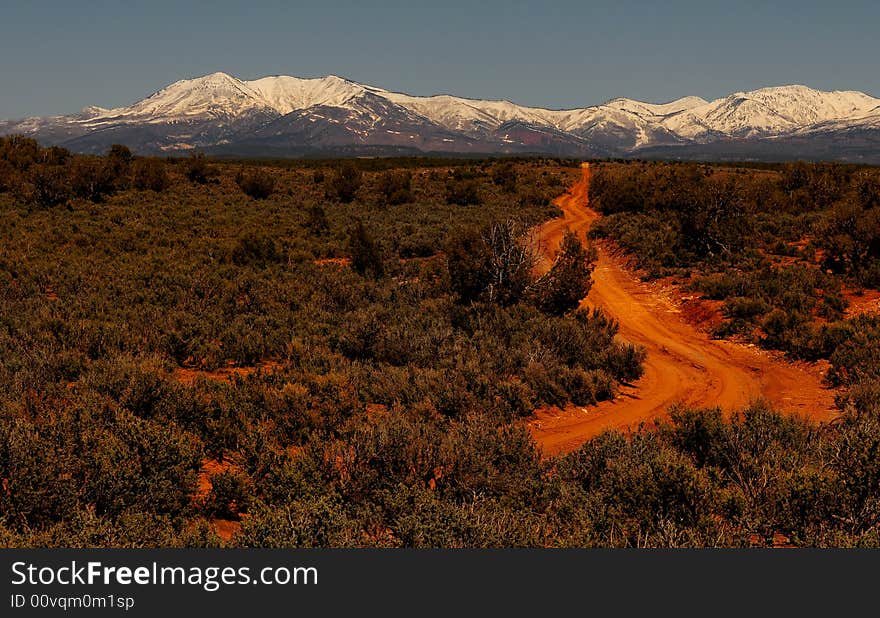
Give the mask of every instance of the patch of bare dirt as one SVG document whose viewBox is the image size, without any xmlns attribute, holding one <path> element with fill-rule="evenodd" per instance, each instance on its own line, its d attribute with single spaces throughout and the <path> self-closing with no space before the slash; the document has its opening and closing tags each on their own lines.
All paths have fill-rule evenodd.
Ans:
<svg viewBox="0 0 880 618">
<path fill-rule="evenodd" d="M 179 367 L 174 370 L 173 374 L 175 379 L 182 384 L 191 385 L 199 378 L 203 378 L 210 381 L 227 382 L 233 381 L 236 376 L 243 378 L 260 372 L 265 373 L 271 373 L 280 368 L 282 364 L 276 361 L 267 360 L 255 366 L 229 366 L 220 368 L 213 370 L 204 370 L 196 368 L 186 367 Z"/>
<path fill-rule="evenodd" d="M 351 264 L 351 258 L 347 257 L 336 257 L 334 258 L 323 258 L 314 260 L 314 264 L 321 266 L 332 266 L 343 267 L 347 266 Z"/>
<path fill-rule="evenodd" d="M 848 290 L 844 290 L 843 295 L 849 304 L 846 310 L 845 315 L 847 318 L 865 314 L 880 314 L 880 291 L 876 290 L 867 289 L 860 291 Z"/>
</svg>

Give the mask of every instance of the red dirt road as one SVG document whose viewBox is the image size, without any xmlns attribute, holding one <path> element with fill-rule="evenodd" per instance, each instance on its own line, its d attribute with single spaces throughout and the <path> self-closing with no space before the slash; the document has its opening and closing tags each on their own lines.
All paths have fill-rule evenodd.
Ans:
<svg viewBox="0 0 880 618">
<path fill-rule="evenodd" d="M 648 353 L 643 377 L 631 386 L 625 386 L 616 400 L 585 408 L 571 406 L 564 410 L 552 409 L 539 410 L 528 426 L 546 456 L 572 451 L 590 438 L 610 428 L 631 428 L 665 414 L 671 405 L 679 403 L 703 407 L 720 407 L 727 412 L 745 407 L 754 400 L 765 399 L 782 412 L 803 416 L 816 421 L 827 421 L 834 417 L 834 393 L 821 384 L 822 367 L 804 363 L 793 364 L 755 348 L 721 340 L 713 340 L 683 319 L 674 304 L 653 292 L 630 273 L 601 246 L 597 246 L 598 260 L 593 276 L 593 287 L 581 306 L 600 307 L 619 322 L 621 338 L 645 347 Z M 584 163 L 581 178 L 566 194 L 555 200 L 565 216 L 543 224 L 539 231 L 548 265 L 558 246 L 567 227 L 583 235 L 600 215 L 588 207 L 589 165 Z"/>
</svg>

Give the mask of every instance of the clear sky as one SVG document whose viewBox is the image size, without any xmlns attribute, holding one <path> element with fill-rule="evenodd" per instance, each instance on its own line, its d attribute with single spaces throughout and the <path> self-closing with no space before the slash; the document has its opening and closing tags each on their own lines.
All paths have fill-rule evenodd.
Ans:
<svg viewBox="0 0 880 618">
<path fill-rule="evenodd" d="M 476 98 L 505 98 L 521 104 L 558 108 L 583 107 L 621 96 L 659 102 L 690 94 L 713 98 L 738 90 L 795 83 L 823 89 L 856 89 L 880 96 L 880 0 L 823 1 L 679 0 L 591 2 L 585 1 L 450 0 L 358 2 L 327 0 L 298 1 L 66 1 L 13 0 L 0 7 L 0 118 L 72 112 L 91 104 L 109 107 L 126 105 L 178 79 L 222 70 L 246 80 L 279 73 L 307 77 L 334 74 L 395 90 L 421 95 L 449 93 Z"/>
</svg>

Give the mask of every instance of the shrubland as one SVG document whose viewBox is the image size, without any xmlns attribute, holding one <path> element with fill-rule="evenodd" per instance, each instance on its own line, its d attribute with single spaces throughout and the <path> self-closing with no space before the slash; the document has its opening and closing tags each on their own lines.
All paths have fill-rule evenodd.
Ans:
<svg viewBox="0 0 880 618">
<path fill-rule="evenodd" d="M 654 163 L 632 162 L 593 165 L 590 192 L 591 204 L 604 215 L 591 234 L 596 238 L 610 238 L 633 257 L 648 278 L 666 277 L 712 301 L 721 301 L 722 322 L 715 329 L 716 336 L 744 338 L 770 349 L 782 350 L 797 359 L 831 359 L 835 365 L 851 355 L 846 346 L 838 351 L 857 332 L 875 333 L 878 324 L 876 316 L 847 317 L 848 301 L 867 290 L 880 288 L 877 270 L 880 266 L 880 169 L 830 164 L 791 163 L 760 170 L 693 163 Z"/>
<path fill-rule="evenodd" d="M 0 139 L 0 544 L 7 546 L 245 546 L 278 547 L 738 546 L 771 543 L 781 535 L 793 545 L 877 545 L 880 496 L 877 322 L 834 319 L 842 307 L 826 280 L 863 281 L 872 265 L 846 263 L 817 275 L 808 265 L 780 284 L 759 268 L 742 269 L 743 281 L 717 280 L 715 295 L 761 288 L 768 311 L 744 311 L 755 320 L 805 295 L 799 309 L 821 331 L 842 392 L 840 422 L 824 427 L 780 416 L 759 403 L 728 419 L 716 410 L 676 409 L 667 421 L 628 434 L 606 433 L 563 458 L 544 459 L 523 423 L 539 405 L 594 404 L 640 376 L 644 352 L 616 338 L 617 324 L 604 313 L 577 308 L 590 286 L 593 253 L 585 239 L 569 234 L 547 273 L 538 275 L 531 227 L 557 214 L 550 201 L 577 175 L 576 165 L 556 160 L 385 160 L 253 162 L 132 157 L 120 148 L 104 157 L 75 157 L 18 137 Z M 677 239 L 669 256 L 658 248 L 656 268 L 704 268 L 701 262 L 723 265 L 705 277 L 739 272 L 727 265 L 761 258 L 755 238 L 800 240 L 804 232 L 839 221 L 811 211 L 802 195 L 800 210 L 739 216 L 722 190 L 709 215 L 694 214 L 690 223 L 639 207 L 633 213 L 612 204 L 602 232 L 623 241 L 627 226 L 639 226 L 650 246 L 654 232 Z M 217 536 L 217 518 L 236 522 L 232 538 Z M 829 187 L 827 211 L 851 193 Z M 757 231 L 743 241 L 729 233 L 738 226 Z M 871 196 L 873 185 L 865 180 L 853 194 Z M 627 247 L 648 263 L 635 239 Z"/>
</svg>

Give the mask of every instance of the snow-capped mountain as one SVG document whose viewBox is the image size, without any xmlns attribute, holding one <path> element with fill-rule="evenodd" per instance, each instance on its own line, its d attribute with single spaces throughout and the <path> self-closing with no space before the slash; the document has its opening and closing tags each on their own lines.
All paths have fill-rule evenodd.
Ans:
<svg viewBox="0 0 880 618">
<path fill-rule="evenodd" d="M 721 99 L 692 108 L 669 118 L 663 123 L 665 127 L 683 137 L 694 139 L 720 134 L 733 137 L 744 137 L 778 135 L 826 122 L 860 118 L 878 105 L 880 101 L 860 92 L 850 91 L 822 92 L 801 86 L 772 87 L 749 92 L 738 92 Z"/>
<path fill-rule="evenodd" d="M 129 106 L 113 109 L 90 107 L 71 115 L 0 122 L 0 133 L 22 133 L 81 152 L 103 152 L 111 143 L 124 143 L 142 153 L 178 152 L 196 148 L 219 153 L 293 155 L 311 152 L 386 153 L 448 152 L 461 153 L 542 153 L 572 156 L 688 156 L 696 151 L 711 158 L 723 157 L 726 149 L 737 156 L 790 156 L 786 149 L 797 143 L 797 156 L 816 156 L 880 161 L 880 147 L 874 152 L 872 144 L 880 144 L 880 99 L 855 91 L 822 92 L 803 86 L 786 86 L 736 93 L 711 102 L 691 95 L 662 105 L 621 98 L 596 106 L 567 110 L 531 108 L 504 101 L 475 100 L 448 95 L 414 96 L 358 83 L 335 76 L 309 79 L 278 75 L 247 81 L 220 72 L 201 77 L 178 81 Z M 847 151 L 846 135 L 858 135 L 858 154 L 852 157 Z M 828 144 L 837 144 L 829 153 Z"/>
</svg>

